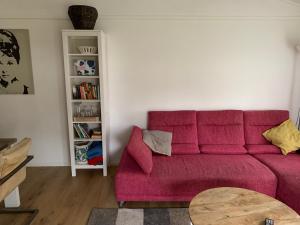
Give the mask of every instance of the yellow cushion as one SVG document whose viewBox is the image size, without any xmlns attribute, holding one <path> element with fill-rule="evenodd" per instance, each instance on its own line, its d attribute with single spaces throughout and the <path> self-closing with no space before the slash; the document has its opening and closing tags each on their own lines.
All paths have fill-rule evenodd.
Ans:
<svg viewBox="0 0 300 225">
<path fill-rule="evenodd" d="M 299 149 L 300 147 L 300 133 L 294 124 L 289 118 L 278 126 L 270 129 L 264 132 L 263 136 L 274 145 L 278 146 L 281 150 L 284 155 L 286 155 L 291 152 L 293 152 Z"/>
</svg>

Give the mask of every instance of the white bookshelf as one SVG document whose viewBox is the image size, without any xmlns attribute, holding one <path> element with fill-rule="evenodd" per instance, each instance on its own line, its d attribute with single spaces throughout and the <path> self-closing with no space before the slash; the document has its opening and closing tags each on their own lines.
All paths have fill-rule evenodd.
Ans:
<svg viewBox="0 0 300 225">
<path fill-rule="evenodd" d="M 108 113 L 106 105 L 106 70 L 105 35 L 103 31 L 95 30 L 62 30 L 65 77 L 66 97 L 68 120 L 69 142 L 72 176 L 76 176 L 76 170 L 81 169 L 99 169 L 103 171 L 103 175 L 107 177 L 107 137 L 108 129 L 106 125 L 108 118 Z M 96 165 L 90 165 L 84 161 L 79 161 L 76 156 L 75 145 L 80 142 L 96 142 L 102 146 L 102 150 L 103 162 Z M 87 75 L 77 74 L 74 63 L 78 60 L 91 60 L 96 63 L 95 72 L 92 74 Z M 95 128 L 102 131 L 102 138 L 96 138 L 79 136 L 77 131 L 74 129 L 74 125 L 85 126 L 87 135 Z M 98 50 L 97 53 L 81 54 L 78 48 L 80 46 L 96 46 Z M 93 91 L 82 92 L 88 94 L 81 96 L 81 86 L 85 83 L 91 86 Z M 78 116 L 81 120 L 82 117 L 96 117 L 100 119 L 93 121 L 78 121 L 73 118 Z M 78 89 L 80 94 L 78 97 Z M 80 111 L 84 108 L 84 112 Z"/>
</svg>

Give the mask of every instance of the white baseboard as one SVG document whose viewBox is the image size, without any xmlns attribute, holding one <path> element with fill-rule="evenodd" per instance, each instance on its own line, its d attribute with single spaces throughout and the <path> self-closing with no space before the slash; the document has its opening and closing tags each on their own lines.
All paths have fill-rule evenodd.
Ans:
<svg viewBox="0 0 300 225">
<path fill-rule="evenodd" d="M 68 162 L 45 162 L 41 163 L 29 163 L 28 166 L 31 167 L 59 167 L 70 166 L 70 163 Z"/>
</svg>

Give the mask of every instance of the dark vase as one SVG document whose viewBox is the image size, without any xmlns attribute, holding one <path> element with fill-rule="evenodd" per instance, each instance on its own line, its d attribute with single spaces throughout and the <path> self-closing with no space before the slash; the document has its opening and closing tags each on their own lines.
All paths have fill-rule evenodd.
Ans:
<svg viewBox="0 0 300 225">
<path fill-rule="evenodd" d="M 92 30 L 94 29 L 96 21 L 98 17 L 98 13 L 96 8 L 90 6 L 82 5 L 71 5 L 73 6 L 69 6 L 68 11 L 69 16 L 75 29 L 79 29 Z"/>
</svg>

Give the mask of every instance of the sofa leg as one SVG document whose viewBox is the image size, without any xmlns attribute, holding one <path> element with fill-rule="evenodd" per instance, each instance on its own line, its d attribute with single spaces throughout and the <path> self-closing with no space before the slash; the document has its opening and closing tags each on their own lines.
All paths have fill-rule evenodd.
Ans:
<svg viewBox="0 0 300 225">
<path fill-rule="evenodd" d="M 120 201 L 119 204 L 119 208 L 123 208 L 125 204 L 125 201 Z"/>
</svg>

